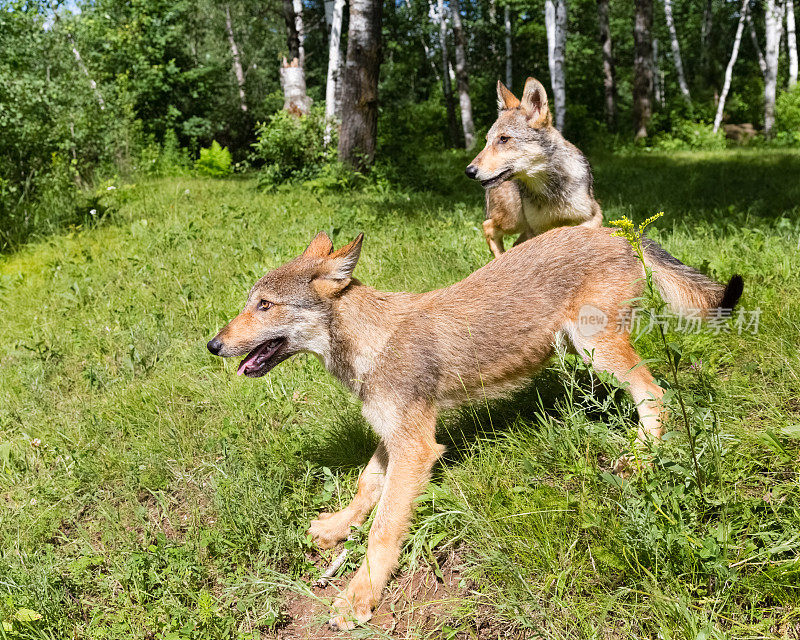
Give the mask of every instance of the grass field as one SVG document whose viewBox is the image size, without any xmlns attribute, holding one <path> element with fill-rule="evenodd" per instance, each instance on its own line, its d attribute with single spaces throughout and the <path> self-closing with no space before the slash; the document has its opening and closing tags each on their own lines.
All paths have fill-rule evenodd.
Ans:
<svg viewBox="0 0 800 640">
<path fill-rule="evenodd" d="M 0 638 L 222 638 L 321 637 L 326 605 L 363 554 L 364 532 L 354 542 L 340 580 L 324 590 L 309 587 L 332 555 L 319 556 L 303 532 L 317 511 L 346 504 L 375 442 L 354 400 L 310 357 L 298 355 L 258 381 L 235 377 L 236 364 L 210 356 L 204 344 L 239 308 L 255 278 L 300 252 L 318 229 L 328 231 L 338 246 L 363 230 L 367 236 L 356 276 L 377 288 L 421 291 L 454 282 L 488 261 L 481 232 L 482 195 L 462 174 L 465 157 L 454 154 L 431 159 L 424 168 L 432 189 L 422 193 L 376 185 L 350 193 L 295 187 L 264 195 L 247 179 L 221 181 L 176 177 L 108 190 L 85 224 L 39 240 L 0 259 L 0 621 Z M 612 380 L 596 378 L 577 358 L 556 362 L 529 387 L 511 399 L 444 415 L 439 438 L 449 449 L 419 507 L 401 566 L 376 623 L 352 633 L 359 637 L 735 638 L 800 637 L 800 280 L 800 152 L 748 152 L 595 157 L 596 192 L 609 219 L 666 213 L 651 234 L 678 257 L 720 280 L 740 272 L 746 281 L 742 309 L 760 311 L 758 330 L 687 333 L 669 332 L 670 354 L 680 354 L 676 389 L 687 406 L 688 427 L 674 406 L 671 430 L 651 466 L 625 482 L 608 471 L 635 434 L 634 407 Z M 636 346 L 660 376 L 669 377 L 668 361 L 657 333 L 641 332 Z"/>
</svg>

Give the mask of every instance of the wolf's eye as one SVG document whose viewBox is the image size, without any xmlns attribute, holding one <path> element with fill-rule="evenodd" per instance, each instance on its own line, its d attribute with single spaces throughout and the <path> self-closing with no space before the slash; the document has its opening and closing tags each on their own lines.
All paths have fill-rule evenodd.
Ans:
<svg viewBox="0 0 800 640">
<path fill-rule="evenodd" d="M 273 303 L 269 301 L 263 299 L 259 302 L 258 307 L 258 309 L 264 311 L 268 310 L 269 309 L 273 306 Z"/>
<path fill-rule="evenodd" d="M 498 140 L 498 144 L 505 144 L 509 139 L 509 137 L 507 136 L 499 136 Z"/>
</svg>

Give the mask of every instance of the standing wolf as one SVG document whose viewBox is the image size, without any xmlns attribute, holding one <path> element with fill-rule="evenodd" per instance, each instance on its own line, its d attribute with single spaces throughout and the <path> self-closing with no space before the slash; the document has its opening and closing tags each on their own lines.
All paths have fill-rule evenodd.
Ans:
<svg viewBox="0 0 800 640">
<path fill-rule="evenodd" d="M 504 235 L 520 234 L 515 245 L 555 227 L 581 225 L 598 228 L 602 223 L 602 211 L 593 194 L 593 179 L 590 166 L 584 155 L 553 126 L 546 93 L 542 84 L 533 78 L 527 78 L 521 102 L 499 80 L 497 85 L 499 115 L 487 135 L 487 144 L 466 169 L 466 176 L 480 181 L 486 189 L 486 219 L 482 226 L 488 245 L 495 257 L 504 252 Z"/>
<path fill-rule="evenodd" d="M 658 439 L 662 431 L 662 391 L 631 345 L 622 315 L 642 293 L 644 268 L 626 240 L 611 235 L 611 230 L 576 227 L 552 230 L 513 249 L 449 287 L 420 294 L 380 292 L 359 282 L 352 275 L 360 255 L 362 236 L 335 252 L 327 234 L 319 233 L 301 256 L 263 276 L 253 287 L 243 310 L 207 344 L 211 353 L 225 357 L 244 356 L 237 373 L 257 378 L 297 352 L 313 353 L 336 378 L 362 401 L 362 413 L 381 439 L 375 453 L 360 477 L 353 503 L 337 513 L 322 513 L 308 530 L 320 548 L 331 548 L 348 536 L 351 526 L 360 526 L 377 504 L 377 511 L 370 530 L 365 561 L 335 603 L 331 627 L 342 629 L 368 619 L 397 563 L 416 499 L 427 484 L 432 467 L 444 450 L 434 437 L 438 410 L 508 394 L 526 383 L 552 356 L 555 342 L 564 342 L 627 385 L 640 414 L 640 440 Z M 675 259 L 654 242 L 644 241 L 644 260 L 666 302 L 677 309 L 733 308 L 741 293 L 742 279 L 735 275 L 726 288 Z"/>
</svg>

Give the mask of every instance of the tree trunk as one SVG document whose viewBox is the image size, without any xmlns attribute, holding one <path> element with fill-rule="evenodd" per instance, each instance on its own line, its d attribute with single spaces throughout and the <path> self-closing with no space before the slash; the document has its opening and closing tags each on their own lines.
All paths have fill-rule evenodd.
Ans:
<svg viewBox="0 0 800 640">
<path fill-rule="evenodd" d="M 657 38 L 653 38 L 653 87 L 655 103 L 663 107 L 665 99 L 663 91 L 663 85 L 659 63 L 659 41 Z"/>
<path fill-rule="evenodd" d="M 440 46 L 442 53 L 442 57 L 443 71 L 442 76 L 443 90 L 446 108 L 448 125 L 448 130 L 450 138 L 450 144 L 453 148 L 458 145 L 458 129 L 452 92 L 449 58 L 447 40 L 447 32 L 446 17 L 443 0 L 438 0 L 438 13 Z"/>
<path fill-rule="evenodd" d="M 647 127 L 652 114 L 652 107 L 651 98 L 653 91 L 653 53 L 651 35 L 653 20 L 653 7 L 652 0 L 635 0 L 634 45 L 633 111 L 635 134 L 635 139 L 639 140 L 647 136 Z"/>
<path fill-rule="evenodd" d="M 80 54 L 73 36 L 69 30 L 65 28 L 65 34 L 69 42 L 78 67 L 87 79 L 101 110 L 105 110 L 105 102 L 95 80 L 91 76 Z M 61 25 L 60 18 L 57 10 L 58 6 L 55 4 L 50 4 L 52 9 L 55 22 Z M 48 73 L 49 75 L 49 66 Z"/>
<path fill-rule="evenodd" d="M 748 24 L 752 43 L 757 55 L 758 63 L 763 77 L 766 80 L 767 71 L 766 62 L 763 55 L 753 21 L 752 21 L 750 12 L 748 12 L 746 16 L 746 20 Z"/>
<path fill-rule="evenodd" d="M 597 0 L 599 37 L 602 52 L 603 66 L 606 122 L 609 131 L 614 131 L 616 127 L 616 108 L 617 94 L 615 70 L 609 21 L 609 0 Z"/>
<path fill-rule="evenodd" d="M 786 0 L 786 4 L 785 9 L 786 13 L 787 43 L 789 62 L 789 81 L 788 79 L 789 88 L 793 88 L 797 84 L 798 76 L 798 60 L 796 36 L 795 25 L 795 18 L 793 0 Z"/>
<path fill-rule="evenodd" d="M 338 148 L 339 157 L 341 161 L 357 169 L 368 168 L 374 161 L 376 143 L 378 112 L 378 85 L 381 57 L 381 33 L 383 0 L 350 0 L 347 55 L 342 87 L 342 124 Z"/>
<path fill-rule="evenodd" d="M 307 95 L 304 70 L 296 57 L 289 63 L 284 57 L 280 71 L 280 79 L 281 85 L 284 95 L 284 109 L 297 116 L 308 114 L 312 102 L 311 98 Z"/>
<path fill-rule="evenodd" d="M 732 72 L 739 53 L 740 44 L 748 9 L 749 0 L 743 0 L 740 15 L 734 40 L 732 52 L 726 69 L 723 86 L 718 105 L 713 127 L 713 132 L 716 133 L 721 125 L 725 103 L 730 86 L 732 77 Z"/>
<path fill-rule="evenodd" d="M 664 0 L 664 6 L 665 16 L 670 36 L 671 46 L 680 89 L 683 97 L 687 104 L 691 107 L 691 98 L 687 82 L 685 77 L 679 43 L 673 17 L 672 8 L 672 0 Z"/>
<path fill-rule="evenodd" d="M 506 86 L 510 88 L 513 87 L 512 42 L 512 28 L 510 7 L 507 4 L 504 9 L 505 50 L 505 74 Z"/>
<path fill-rule="evenodd" d="M 709 73 L 710 59 L 709 55 L 710 45 L 710 40 L 713 27 L 713 0 L 706 0 L 701 27 L 700 58 L 700 69 L 701 77 L 707 80 Z"/>
<path fill-rule="evenodd" d="M 332 128 L 336 119 L 336 91 L 340 75 L 340 47 L 343 10 L 346 0 L 335 0 L 330 21 L 329 54 L 326 87 L 325 107 L 326 127 L 324 140 L 326 147 L 330 142 Z"/>
<path fill-rule="evenodd" d="M 556 129 L 563 130 L 566 105 L 565 88 L 564 61 L 567 20 L 567 13 L 566 0 L 545 0 L 545 21 L 548 44 L 548 58 L 554 102 L 555 118 Z"/>
<path fill-rule="evenodd" d="M 300 46 L 294 10 L 293 0 L 283 0 L 283 12 L 287 34 L 288 56 L 288 60 L 300 59 Z"/>
<path fill-rule="evenodd" d="M 305 37 L 302 10 L 302 0 L 293 0 L 293 9 L 295 21 L 295 28 L 297 33 L 298 43 L 298 59 L 300 66 L 304 68 L 305 55 L 304 44 Z"/>
<path fill-rule="evenodd" d="M 465 143 L 465 148 L 470 149 L 474 145 L 475 139 L 471 100 L 469 93 L 469 83 L 466 59 L 466 40 L 461 20 L 459 0 L 450 0 L 450 5 L 455 45 L 455 71 L 461 116 L 462 129 Z"/>
<path fill-rule="evenodd" d="M 780 0 L 767 0 L 765 16 L 766 30 L 766 46 L 765 55 L 767 71 L 765 82 L 765 108 L 764 133 L 766 137 L 771 137 L 775 118 L 775 109 L 779 48 L 783 18 L 783 9 Z"/>
<path fill-rule="evenodd" d="M 246 101 L 245 84 L 245 78 L 237 45 L 235 41 L 229 4 L 224 5 L 226 21 L 226 30 L 228 37 L 233 63 L 233 68 L 237 82 L 240 102 L 240 107 L 243 112 L 247 112 L 248 109 Z"/>
</svg>

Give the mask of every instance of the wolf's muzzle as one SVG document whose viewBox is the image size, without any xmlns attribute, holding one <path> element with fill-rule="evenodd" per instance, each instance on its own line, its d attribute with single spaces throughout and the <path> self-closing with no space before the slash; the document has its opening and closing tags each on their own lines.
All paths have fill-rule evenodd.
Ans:
<svg viewBox="0 0 800 640">
<path fill-rule="evenodd" d="M 476 179 L 476 177 L 478 173 L 478 167 L 475 166 L 471 164 L 466 167 L 465 172 L 466 176 L 471 179 Z"/>
</svg>

